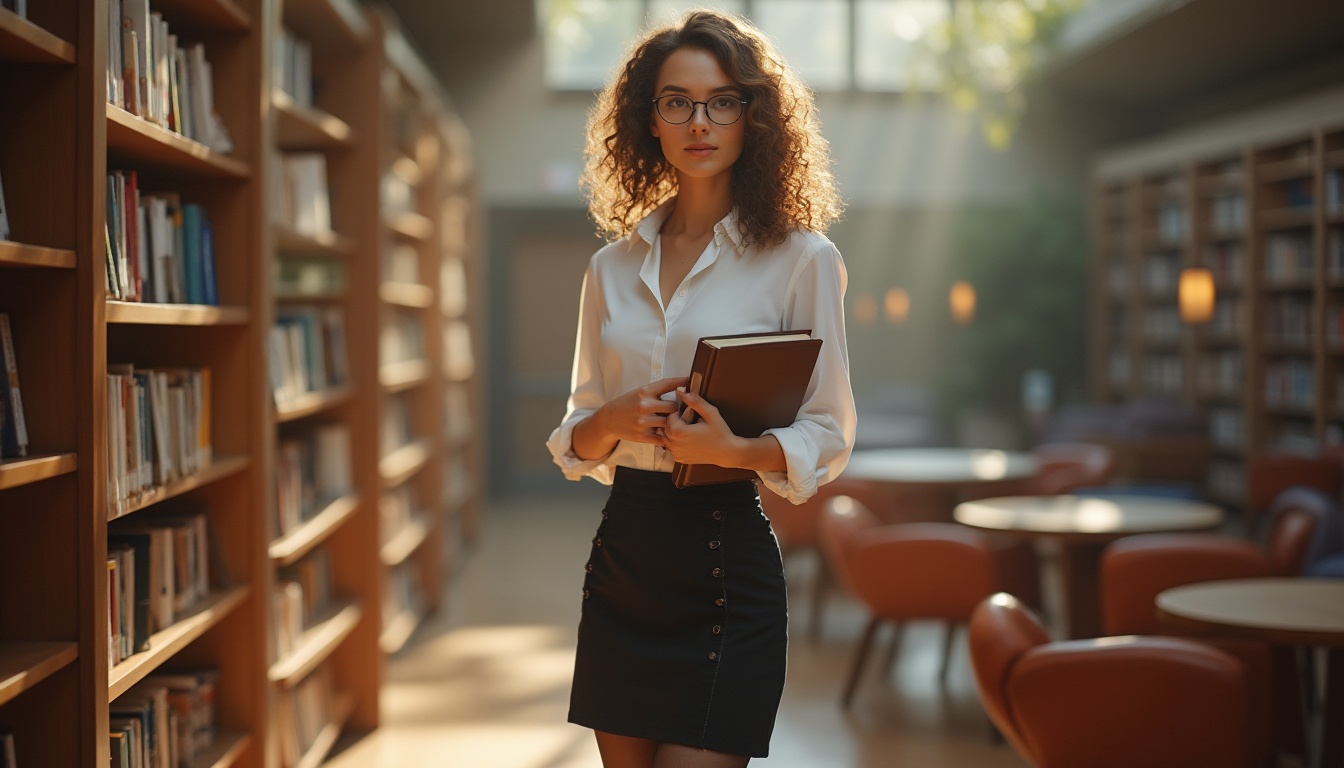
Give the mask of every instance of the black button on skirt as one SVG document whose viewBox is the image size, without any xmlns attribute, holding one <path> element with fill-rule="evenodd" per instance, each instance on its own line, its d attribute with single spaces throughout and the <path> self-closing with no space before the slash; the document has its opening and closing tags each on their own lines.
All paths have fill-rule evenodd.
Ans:
<svg viewBox="0 0 1344 768">
<path fill-rule="evenodd" d="M 778 544 L 760 505 L 753 482 L 745 482 L 676 489 L 669 474 L 620 468 L 617 472 L 586 566 L 569 721 L 604 732 L 752 757 L 766 757 L 785 678 L 787 647 L 786 589 Z"/>
</svg>

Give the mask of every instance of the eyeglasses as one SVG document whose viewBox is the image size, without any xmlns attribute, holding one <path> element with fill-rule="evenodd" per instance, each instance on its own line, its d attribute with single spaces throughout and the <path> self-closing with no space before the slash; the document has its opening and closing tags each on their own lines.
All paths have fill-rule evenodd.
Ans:
<svg viewBox="0 0 1344 768">
<path fill-rule="evenodd" d="M 712 97 L 707 101 L 696 101 L 682 95 L 673 94 L 656 97 L 652 101 L 659 116 L 668 124 L 682 124 L 692 119 L 697 105 L 703 105 L 708 119 L 715 124 L 723 126 L 731 125 L 741 118 L 744 111 L 744 106 L 748 101 L 732 95 L 721 95 Z"/>
</svg>

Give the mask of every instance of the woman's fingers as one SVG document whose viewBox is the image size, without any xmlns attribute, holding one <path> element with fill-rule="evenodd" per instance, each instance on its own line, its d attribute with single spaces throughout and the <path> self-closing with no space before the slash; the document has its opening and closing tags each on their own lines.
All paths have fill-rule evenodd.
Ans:
<svg viewBox="0 0 1344 768">
<path fill-rule="evenodd" d="M 689 377 L 684 376 L 680 377 L 671 377 L 658 380 L 646 385 L 642 388 L 645 392 L 645 394 L 657 397 L 681 387 L 686 386 L 689 382 Z"/>
</svg>

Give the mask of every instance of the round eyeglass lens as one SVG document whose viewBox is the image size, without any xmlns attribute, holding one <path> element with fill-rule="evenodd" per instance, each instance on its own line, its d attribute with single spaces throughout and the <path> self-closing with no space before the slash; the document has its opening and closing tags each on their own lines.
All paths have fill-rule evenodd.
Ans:
<svg viewBox="0 0 1344 768">
<path fill-rule="evenodd" d="M 678 124 L 690 121 L 697 105 L 704 104 L 708 120 L 720 125 L 729 125 L 741 118 L 743 111 L 743 103 L 738 97 L 726 95 L 712 97 L 706 102 L 697 102 L 683 96 L 678 95 L 659 99 L 656 103 L 659 114 L 667 123 Z"/>
</svg>

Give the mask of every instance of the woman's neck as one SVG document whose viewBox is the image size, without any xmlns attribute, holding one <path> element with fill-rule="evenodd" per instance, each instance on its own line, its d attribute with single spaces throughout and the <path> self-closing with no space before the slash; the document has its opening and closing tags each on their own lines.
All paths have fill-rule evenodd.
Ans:
<svg viewBox="0 0 1344 768">
<path fill-rule="evenodd" d="M 732 211 L 731 182 L 729 173 L 709 178 L 687 178 L 683 176 L 678 179 L 678 192 L 675 205 L 661 229 L 662 234 L 674 236 L 680 235 L 701 236 L 711 232 L 716 224 Z"/>
</svg>

